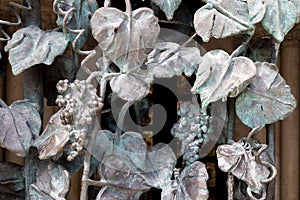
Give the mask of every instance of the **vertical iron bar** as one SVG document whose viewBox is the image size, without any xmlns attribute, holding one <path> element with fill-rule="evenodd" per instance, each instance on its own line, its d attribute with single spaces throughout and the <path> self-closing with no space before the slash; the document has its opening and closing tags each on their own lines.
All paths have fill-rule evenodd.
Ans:
<svg viewBox="0 0 300 200">
<path fill-rule="evenodd" d="M 37 109 L 40 114 L 42 120 L 43 118 L 43 90 L 42 69 L 38 66 L 33 66 L 23 72 L 24 94 L 24 98 L 29 100 Z M 29 200 L 29 193 L 30 185 L 35 182 L 36 178 L 36 173 L 38 166 L 38 153 L 35 147 L 30 149 L 26 155 L 25 160 L 25 164 L 24 168 L 25 172 L 26 200 Z M 23 10 L 22 12 L 24 27 L 27 27 L 31 25 L 41 26 L 41 7 L 40 0 L 23 0 L 23 5 L 27 6 L 28 2 L 32 8 L 31 10 Z"/>
<path fill-rule="evenodd" d="M 228 101 L 228 115 L 227 132 L 227 143 L 231 140 L 233 140 L 234 136 L 235 117 L 235 99 L 233 98 L 229 98 Z M 227 184 L 228 200 L 234 200 L 234 176 L 230 173 L 228 173 L 227 180 Z"/>
</svg>

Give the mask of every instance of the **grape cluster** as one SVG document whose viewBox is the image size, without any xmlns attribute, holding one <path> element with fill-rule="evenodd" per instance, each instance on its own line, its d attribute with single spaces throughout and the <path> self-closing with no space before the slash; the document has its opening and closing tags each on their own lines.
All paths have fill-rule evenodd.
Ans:
<svg viewBox="0 0 300 200">
<path fill-rule="evenodd" d="M 178 114 L 180 118 L 176 124 L 175 123 L 170 133 L 181 141 L 181 152 L 183 155 L 183 159 L 188 166 L 192 164 L 199 159 L 199 152 L 203 141 L 207 138 L 207 134 L 211 131 L 210 125 L 212 118 L 205 113 L 200 110 L 199 106 L 191 102 L 186 102 L 181 105 Z"/>
<path fill-rule="evenodd" d="M 57 89 L 60 95 L 57 96 L 56 102 L 61 109 L 60 116 L 61 124 L 67 126 L 69 131 L 70 141 L 70 150 L 67 157 L 68 161 L 72 161 L 83 149 L 88 137 L 88 133 L 91 132 L 97 119 L 96 116 L 98 112 L 102 108 L 103 104 L 101 98 L 97 96 L 95 87 L 83 80 L 84 81 L 75 80 L 74 83 L 71 83 L 67 80 L 60 80 L 57 84 Z"/>
</svg>

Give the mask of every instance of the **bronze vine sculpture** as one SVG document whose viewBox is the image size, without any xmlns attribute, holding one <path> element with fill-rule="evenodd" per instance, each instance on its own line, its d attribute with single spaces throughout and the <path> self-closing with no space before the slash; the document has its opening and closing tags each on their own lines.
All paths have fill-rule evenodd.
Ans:
<svg viewBox="0 0 300 200">
<path fill-rule="evenodd" d="M 241 193 L 245 199 L 267 199 L 267 184 L 276 177 L 277 172 L 266 152 L 268 146 L 252 139 L 252 134 L 267 125 L 283 119 L 290 115 L 296 106 L 296 102 L 288 86 L 275 65 L 279 46 L 285 36 L 300 19 L 299 1 L 291 1 L 285 0 L 271 1 L 204 0 L 195 13 L 191 26 L 175 18 L 176 10 L 180 10 L 181 0 L 158 0 L 140 1 L 134 6 L 130 0 L 125 0 L 125 11 L 113 6 L 111 0 L 106 0 L 98 7 L 97 0 L 54 0 L 52 9 L 57 15 L 57 29 L 44 31 L 39 26 L 39 22 L 28 23 L 38 8 L 38 0 L 23 1 L 28 7 L 10 3 L 11 7 L 18 7 L 24 9 L 33 9 L 30 14 L 24 14 L 25 26 L 14 33 L 11 39 L 1 26 L 21 24 L 20 15 L 15 11 L 18 23 L 11 23 L 0 20 L 0 30 L 4 36 L 0 41 L 8 41 L 4 49 L 8 54 L 13 74 L 25 73 L 28 81 L 31 77 L 41 77 L 37 70 L 48 70 L 52 77 L 61 78 L 55 85 L 59 95 L 51 94 L 47 91 L 39 93 L 27 93 L 27 100 L 15 102 L 8 106 L 0 99 L 0 146 L 5 148 L 26 159 L 24 168 L 17 165 L 1 163 L 0 186 L 9 184 L 17 199 L 65 199 L 70 187 L 71 174 L 83 168 L 80 200 L 92 199 L 88 191 L 89 186 L 98 187 L 96 199 L 139 199 L 142 194 L 152 188 L 162 189 L 161 199 L 166 200 L 176 199 L 205 200 L 209 198 L 207 183 L 209 177 L 204 164 L 200 161 L 218 141 L 222 130 L 217 129 L 219 111 L 212 106 L 218 102 L 226 102 L 228 98 L 235 98 L 235 111 L 242 122 L 253 130 L 248 137 L 235 142 L 230 141 L 217 147 L 217 155 L 219 168 L 247 185 L 246 192 L 229 190 L 228 198 L 233 199 L 234 193 Z M 168 144 L 160 143 L 148 148 L 143 136 L 143 131 L 125 130 L 126 124 L 125 116 L 130 106 L 138 107 L 149 93 L 153 84 L 160 78 L 169 79 L 176 76 L 186 78 L 195 77 L 189 92 L 192 98 L 179 104 L 178 114 L 180 118 L 169 131 L 180 143 L 180 147 L 176 154 Z M 231 53 L 218 49 L 203 54 L 196 41 L 208 42 L 211 38 L 222 39 L 230 36 L 243 36 L 243 42 Z M 163 36 L 161 22 L 189 26 L 193 30 L 190 35 L 176 40 Z M 44 96 L 60 107 L 59 111 L 52 116 L 46 128 L 42 130 L 41 123 L 42 104 L 36 99 Z M 118 107 L 112 101 L 116 99 L 124 101 L 115 118 L 113 129 L 107 130 L 101 128 L 103 112 L 112 112 Z M 258 23 L 270 34 L 269 38 L 254 40 L 255 30 Z M 98 43 L 97 47 L 89 52 L 81 49 L 91 34 Z M 270 43 L 266 48 L 270 55 L 260 56 L 264 52 L 255 45 L 266 41 Z M 41 68 L 41 64 L 55 66 L 56 74 L 51 72 L 49 67 Z M 12 193 L 5 193 L 0 187 L 1 195 L 9 199 Z M 165 14 L 166 20 L 162 20 L 155 10 Z M 24 86 L 40 88 L 39 81 L 35 80 L 34 85 Z M 86 56 L 79 65 L 78 53 Z M 110 97 L 111 104 L 107 111 L 105 107 Z M 181 163 L 177 157 L 178 153 L 183 158 Z M 64 52 L 68 48 L 72 51 L 68 54 Z M 144 3 L 149 7 L 138 6 Z M 9 175 L 4 173 L 18 171 Z"/>
</svg>

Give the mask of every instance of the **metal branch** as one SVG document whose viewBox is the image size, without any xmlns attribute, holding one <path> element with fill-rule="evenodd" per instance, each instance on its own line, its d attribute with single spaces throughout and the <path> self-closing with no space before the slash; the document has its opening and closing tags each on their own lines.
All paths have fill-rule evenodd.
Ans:
<svg viewBox="0 0 300 200">
<path fill-rule="evenodd" d="M 41 121 L 43 121 L 43 104 L 44 106 L 43 97 L 43 86 L 42 69 L 38 64 L 28 69 L 23 72 L 24 92 L 24 97 L 29 100 L 36 107 L 39 112 L 41 117 Z M 25 164 L 24 168 L 25 174 L 26 198 L 26 200 L 30 199 L 29 193 L 30 185 L 36 181 L 36 171 L 38 167 L 40 161 L 38 158 L 38 153 L 36 148 L 31 148 L 28 152 L 25 157 Z M 24 0 L 22 4 L 27 4 L 32 6 L 32 9 L 27 9 L 23 10 L 22 14 L 25 28 L 31 25 L 41 26 L 41 7 L 40 0 L 30 0 L 30 3 L 28 0 Z"/>
<path fill-rule="evenodd" d="M 92 153 L 93 148 L 94 148 L 96 137 L 97 132 L 95 131 L 93 132 L 92 132 L 89 142 L 85 151 L 84 160 L 84 165 L 82 177 L 81 184 L 80 200 L 87 200 L 88 198 L 88 187 L 90 184 L 89 179 L 90 169 L 90 165 Z M 104 105 L 102 101 L 99 112 L 98 120 L 101 121 L 101 113 Z"/>
<path fill-rule="evenodd" d="M 235 117 L 235 99 L 229 99 L 228 104 L 229 109 L 228 110 L 228 116 L 227 133 L 227 143 L 231 140 L 233 140 L 234 136 Z M 232 173 L 228 173 L 227 178 L 227 184 L 228 200 L 233 200 L 234 194 L 234 177 Z"/>
</svg>

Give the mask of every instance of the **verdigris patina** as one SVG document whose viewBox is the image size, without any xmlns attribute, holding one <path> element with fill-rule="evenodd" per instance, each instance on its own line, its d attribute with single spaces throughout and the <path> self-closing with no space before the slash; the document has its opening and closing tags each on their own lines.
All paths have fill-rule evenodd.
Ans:
<svg viewBox="0 0 300 200">
<path fill-rule="evenodd" d="M 193 11 L 194 19 L 189 22 L 188 26 L 194 24 L 193 34 L 176 40 L 163 34 L 162 23 L 186 26 L 183 21 L 176 19 L 176 12 L 188 12 L 183 0 L 150 0 L 137 3 L 129 0 L 124 0 L 125 9 L 111 6 L 113 2 L 105 0 L 101 6 L 94 0 L 54 0 L 53 11 L 57 16 L 58 29 L 45 31 L 40 28 L 40 2 L 36 0 L 24 1 L 24 7 L 11 2 L 10 7 L 18 7 L 24 9 L 24 27 L 15 32 L 11 39 L 1 26 L 15 26 L 21 24 L 21 18 L 14 9 L 17 20 L 15 24 L 0 19 L 0 30 L 4 36 L 1 41 L 8 41 L 5 49 L 14 74 L 24 73 L 26 100 L 15 102 L 8 106 L 0 100 L 0 145 L 16 154 L 25 158 L 25 168 L 15 165 L 0 163 L 1 169 L 7 172 L 19 171 L 16 175 L 1 174 L 0 185 L 1 198 L 52 199 L 65 199 L 70 187 L 71 174 L 83 168 L 80 199 L 139 199 L 143 193 L 153 188 L 162 189 L 161 200 L 205 200 L 209 198 L 209 194 L 207 182 L 209 178 L 205 165 L 200 159 L 207 154 L 207 146 L 216 144 L 222 132 L 216 126 L 221 126 L 216 118 L 217 111 L 213 104 L 222 101 L 228 103 L 229 110 L 225 144 L 219 145 L 216 150 L 219 168 L 228 174 L 228 200 L 237 196 L 247 199 L 267 199 L 271 191 L 267 187 L 277 174 L 272 157 L 274 152 L 266 150 L 269 144 L 272 150 L 273 141 L 264 144 L 252 139 L 252 135 L 266 126 L 289 116 L 296 107 L 296 101 L 284 79 L 279 73 L 275 63 L 280 45 L 288 31 L 300 20 L 299 1 L 293 0 L 269 1 L 205 0 Z M 151 100 L 144 100 L 151 92 L 158 79 L 169 79 L 177 76 L 187 80 L 191 86 L 187 93 L 194 98 L 178 102 L 178 121 L 169 130 L 180 147 L 175 153 L 172 144 L 159 143 L 151 147 L 146 144 L 143 131 L 123 130 L 127 114 L 132 107 L 143 107 L 142 98 L 147 104 L 143 109 L 143 115 L 149 115 L 148 125 L 153 123 L 155 117 L 162 117 L 151 114 Z M 53 98 L 60 109 L 50 119 L 45 129 L 41 129 L 43 105 L 43 83 L 50 82 L 58 75 L 68 79 L 57 81 L 56 88 L 59 95 Z M 216 49 L 204 53 L 198 41 L 209 42 L 212 38 L 221 39 L 234 36 L 242 37 L 241 44 L 232 52 Z M 233 138 L 234 116 L 235 111 L 242 122 L 254 130 L 248 136 L 236 142 L 228 141 Z M 117 114 L 112 121 L 114 130 L 102 130 L 103 120 L 101 120 L 105 113 Z M 254 41 L 256 26 L 259 22 L 271 36 L 264 38 Z M 80 50 L 91 34 L 98 44 L 94 50 L 88 51 Z M 47 71 L 51 75 L 43 80 L 42 64 L 50 65 Z M 150 8 L 159 8 L 164 15 L 160 16 Z M 122 106 L 114 105 L 116 97 L 123 101 Z M 87 55 L 80 64 L 77 54 Z M 94 198 L 89 191 L 89 186 L 94 186 Z M 238 188 L 234 182 L 247 186 Z M 4 188 L 8 182 L 11 187 Z M 77 80 L 73 80 L 77 71 Z"/>
</svg>

